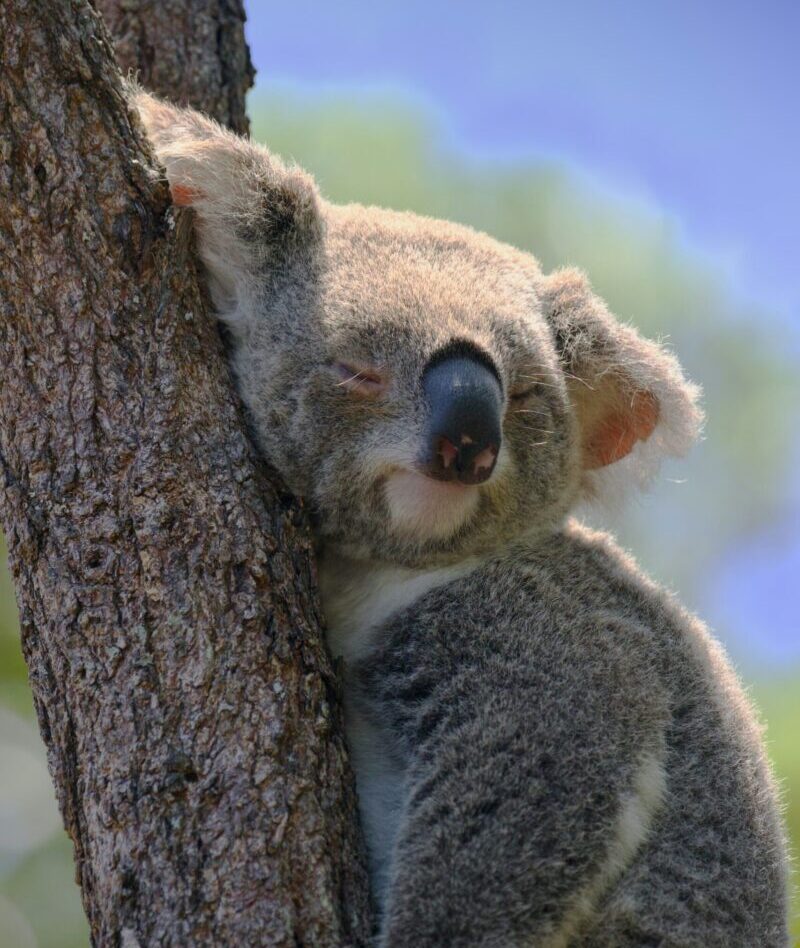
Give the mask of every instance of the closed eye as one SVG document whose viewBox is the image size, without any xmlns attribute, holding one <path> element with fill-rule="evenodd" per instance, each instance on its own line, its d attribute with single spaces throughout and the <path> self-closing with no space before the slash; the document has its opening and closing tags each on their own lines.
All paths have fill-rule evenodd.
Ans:
<svg viewBox="0 0 800 948">
<path fill-rule="evenodd" d="M 355 395 L 368 396 L 373 396 L 381 394 L 387 389 L 387 380 L 378 370 L 371 366 L 367 367 L 347 362 L 334 362 L 332 366 L 334 375 L 337 379 L 336 385 Z"/>
</svg>

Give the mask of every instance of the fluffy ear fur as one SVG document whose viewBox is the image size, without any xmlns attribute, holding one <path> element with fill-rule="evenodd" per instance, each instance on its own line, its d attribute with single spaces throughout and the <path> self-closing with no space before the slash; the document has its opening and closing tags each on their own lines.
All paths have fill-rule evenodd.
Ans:
<svg viewBox="0 0 800 948">
<path fill-rule="evenodd" d="M 698 405 L 699 389 L 686 380 L 676 359 L 661 346 L 641 337 L 635 330 L 618 322 L 594 293 L 583 273 L 574 269 L 562 269 L 543 279 L 540 294 L 545 315 L 553 332 L 580 425 L 584 469 L 588 486 L 597 491 L 600 470 L 626 458 L 625 469 L 642 485 L 648 481 L 665 455 L 680 456 L 687 452 L 699 434 L 703 415 Z"/>
<path fill-rule="evenodd" d="M 142 121 L 158 157 L 165 167 L 175 205 L 194 208 L 200 254 L 208 270 L 215 305 L 221 317 L 235 326 L 250 309 L 246 303 L 258 276 L 266 275 L 272 267 L 286 260 L 286 255 L 317 239 L 322 230 L 318 193 L 312 178 L 297 167 L 289 167 L 265 149 L 227 130 L 194 110 L 177 108 L 131 85 L 128 94 Z"/>
</svg>

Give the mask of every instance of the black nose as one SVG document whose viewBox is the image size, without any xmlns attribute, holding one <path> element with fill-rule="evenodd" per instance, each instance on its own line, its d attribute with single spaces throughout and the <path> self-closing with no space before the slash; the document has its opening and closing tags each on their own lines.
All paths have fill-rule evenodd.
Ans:
<svg viewBox="0 0 800 948">
<path fill-rule="evenodd" d="M 421 462 L 424 473 L 441 480 L 452 480 L 467 484 L 476 484 L 487 480 L 492 474 L 501 445 L 502 390 L 498 378 L 492 369 L 477 357 L 469 354 L 457 353 L 431 362 L 423 376 L 423 388 L 429 407 L 429 417 L 426 435 L 426 446 Z"/>
</svg>

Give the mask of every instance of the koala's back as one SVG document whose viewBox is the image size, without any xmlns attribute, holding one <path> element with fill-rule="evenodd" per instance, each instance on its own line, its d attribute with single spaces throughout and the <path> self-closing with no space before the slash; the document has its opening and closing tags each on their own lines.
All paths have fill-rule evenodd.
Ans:
<svg viewBox="0 0 800 948">
<path fill-rule="evenodd" d="M 405 780 L 384 905 L 384 945 L 711 946 L 786 945 L 785 855 L 774 789 L 752 714 L 721 650 L 699 624 L 640 574 L 608 539 L 574 526 L 535 547 L 521 543 L 480 564 L 469 575 L 429 592 L 390 619 L 374 636 L 374 649 L 352 669 L 356 708 L 379 730 Z"/>
</svg>

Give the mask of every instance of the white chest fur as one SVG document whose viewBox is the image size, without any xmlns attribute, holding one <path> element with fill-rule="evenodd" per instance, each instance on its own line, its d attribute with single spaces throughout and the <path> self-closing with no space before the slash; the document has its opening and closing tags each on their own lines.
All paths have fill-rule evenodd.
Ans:
<svg viewBox="0 0 800 948">
<path fill-rule="evenodd" d="M 322 557 L 320 565 L 320 584 L 323 608 L 328 625 L 327 642 L 332 655 L 336 658 L 342 656 L 347 664 L 355 661 L 368 651 L 373 631 L 392 615 L 410 605 L 430 590 L 464 576 L 477 565 L 477 559 L 469 559 L 450 566 L 428 569 L 417 569 L 349 559 L 330 551 Z"/>
<path fill-rule="evenodd" d="M 344 658 L 345 665 L 351 664 L 367 654 L 383 622 L 395 613 L 410 605 L 430 590 L 459 578 L 472 570 L 479 561 L 471 559 L 453 566 L 422 570 L 352 560 L 329 551 L 320 562 L 320 584 L 323 607 L 328 625 L 327 640 L 332 656 Z M 390 866 L 392 850 L 401 816 L 404 790 L 404 765 L 392 749 L 390 736 L 379 722 L 366 718 L 350 704 L 346 690 L 344 699 L 346 732 L 356 779 L 361 817 L 369 855 L 373 890 L 378 906 L 382 904 Z"/>
</svg>

